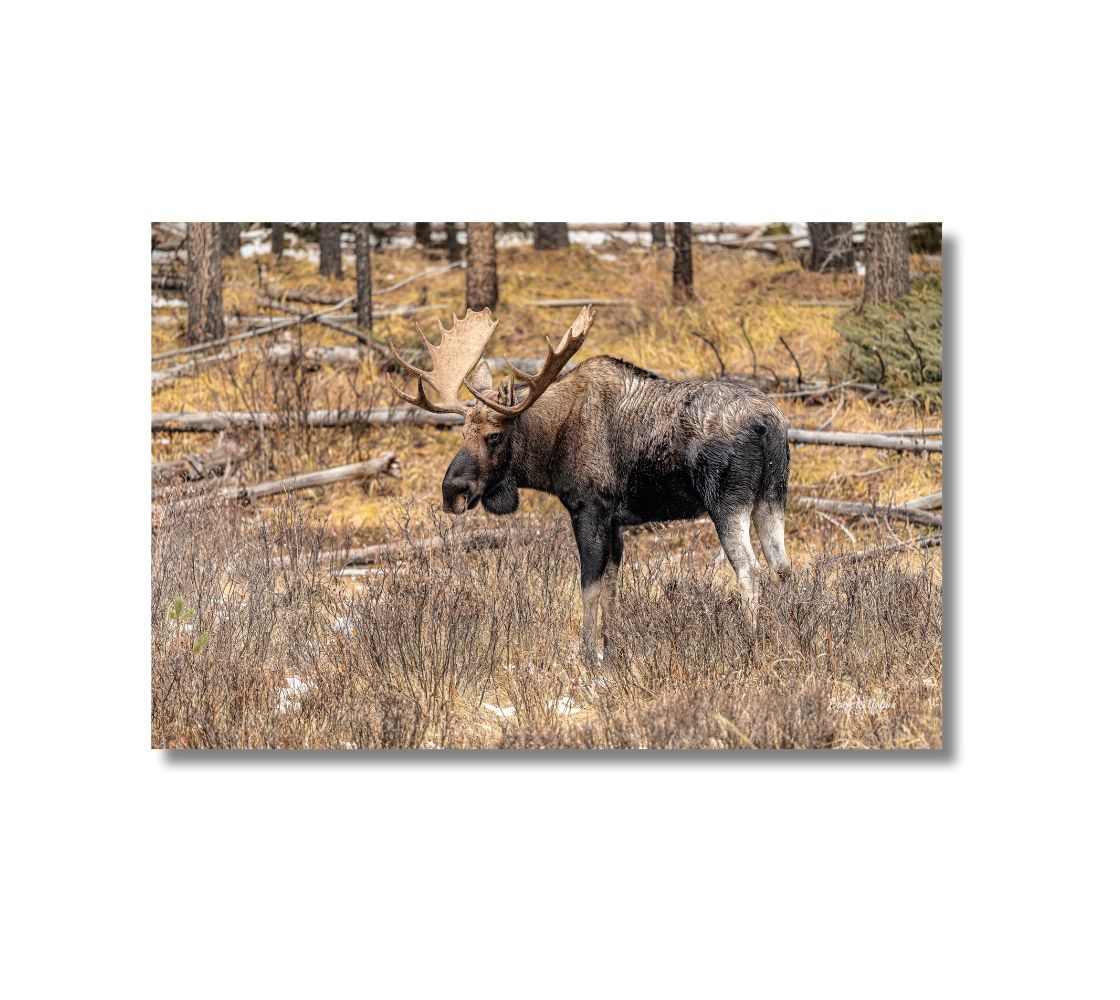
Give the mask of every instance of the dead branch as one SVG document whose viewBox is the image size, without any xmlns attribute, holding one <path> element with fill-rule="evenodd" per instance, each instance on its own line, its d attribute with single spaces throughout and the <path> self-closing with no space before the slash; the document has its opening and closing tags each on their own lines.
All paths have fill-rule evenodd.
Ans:
<svg viewBox="0 0 1120 1000">
<path fill-rule="evenodd" d="M 464 551 L 499 547 L 510 539 L 510 533 L 504 529 L 483 529 L 478 531 L 451 536 L 447 538 L 439 536 L 416 541 L 387 543 L 346 550 L 323 553 L 319 562 L 336 563 L 346 566 L 401 560 L 411 558 L 422 553 L 451 546 L 457 547 Z"/>
<path fill-rule="evenodd" d="M 200 368 L 214 364 L 234 359 L 238 352 L 234 350 L 200 358 L 196 358 L 167 368 L 151 371 L 151 384 L 153 389 L 185 376 L 196 374 Z"/>
<path fill-rule="evenodd" d="M 346 427 L 364 425 L 387 425 L 402 424 L 444 427 L 462 424 L 462 417 L 458 414 L 434 414 L 416 407 L 398 406 L 363 410 L 321 410 L 278 412 L 225 411 L 182 413 L 153 413 L 151 420 L 151 431 L 174 433 L 219 432 L 228 428 L 241 426 L 265 429 L 290 426 L 325 427 Z"/>
<path fill-rule="evenodd" d="M 400 464 L 395 454 L 389 452 L 379 458 L 352 464 L 289 477 L 252 486 L 234 486 L 171 504 L 170 509 L 175 510 L 204 503 L 237 500 L 248 503 L 267 496 L 333 484 L 345 481 L 383 475 L 400 478 L 401 474 Z"/>
<path fill-rule="evenodd" d="M 900 451 L 921 451 L 942 452 L 942 441 L 919 440 L 912 438 L 889 436 L 885 434 L 815 431 L 791 428 L 788 433 L 788 438 L 791 443 L 818 445 L 871 448 Z"/>
<path fill-rule="evenodd" d="M 815 511 L 818 517 L 831 524 L 840 530 L 850 539 L 853 544 L 858 544 L 856 538 L 852 532 L 841 522 L 820 510 Z"/>
<path fill-rule="evenodd" d="M 715 356 L 719 367 L 717 377 L 722 380 L 725 376 L 726 372 L 726 368 L 723 359 L 715 342 L 699 331 L 692 331 L 691 335 L 699 339 L 709 347 Z"/>
<path fill-rule="evenodd" d="M 924 537 L 911 542 L 902 542 L 890 545 L 870 549 L 859 552 L 843 554 L 825 559 L 824 563 L 838 563 L 849 564 L 900 553 L 916 551 L 932 547 L 939 547 L 943 544 L 941 533 Z"/>
<path fill-rule="evenodd" d="M 244 426 L 264 429 L 287 426 L 336 427 L 403 424 L 448 427 L 461 425 L 462 417 L 458 414 L 439 414 L 408 406 L 396 406 L 361 410 L 321 410 L 278 412 L 223 411 L 174 413 L 168 412 L 154 413 L 151 418 L 151 430 L 163 432 L 218 432 L 231 427 Z M 899 451 L 942 451 L 941 441 L 926 441 L 875 434 L 812 431 L 793 428 L 788 431 L 791 443 L 818 445 L 873 448 Z"/>
<path fill-rule="evenodd" d="M 924 510 L 941 509 L 942 505 L 942 493 L 941 491 L 909 501 L 904 505 L 908 508 Z"/>
<path fill-rule="evenodd" d="M 543 308 L 580 307 L 587 305 L 598 307 L 633 305 L 633 299 L 605 299 L 583 298 L 573 298 L 571 299 L 556 299 L 532 300 L 524 304 L 533 307 Z"/>
<path fill-rule="evenodd" d="M 797 372 L 797 384 L 801 385 L 803 382 L 802 370 L 798 359 L 784 338 L 784 337 L 779 336 L 779 340 L 788 352 L 795 365 Z"/>
<path fill-rule="evenodd" d="M 838 403 L 828 418 L 818 427 L 817 431 L 826 431 L 832 424 L 844 407 L 846 398 L 845 393 L 841 391 L 839 397 Z"/>
<path fill-rule="evenodd" d="M 220 443 L 215 448 L 203 453 L 191 453 L 166 462 L 154 463 L 151 468 L 151 480 L 153 484 L 167 482 L 173 480 L 194 481 L 210 477 L 219 472 L 228 473 L 231 467 L 238 464 L 246 458 L 251 450 L 247 447 Z"/>
<path fill-rule="evenodd" d="M 941 517 L 926 511 L 902 506 L 878 506 L 874 504 L 852 501 L 810 497 L 798 497 L 794 500 L 799 506 L 849 516 L 883 517 L 937 527 L 942 527 Z"/>
</svg>

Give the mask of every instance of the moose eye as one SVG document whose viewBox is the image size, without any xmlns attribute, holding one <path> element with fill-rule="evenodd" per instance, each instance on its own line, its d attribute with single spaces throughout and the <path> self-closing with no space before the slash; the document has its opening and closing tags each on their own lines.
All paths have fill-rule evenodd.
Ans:
<svg viewBox="0 0 1120 1000">
<path fill-rule="evenodd" d="M 487 436 L 485 440 L 489 446 L 496 447 L 501 441 L 501 433 L 494 433 Z"/>
</svg>

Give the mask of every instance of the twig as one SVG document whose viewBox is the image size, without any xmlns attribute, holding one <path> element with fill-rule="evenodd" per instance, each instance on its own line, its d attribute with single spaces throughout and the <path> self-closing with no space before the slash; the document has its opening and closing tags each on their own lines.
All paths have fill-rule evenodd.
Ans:
<svg viewBox="0 0 1120 1000">
<path fill-rule="evenodd" d="M 819 426 L 818 430 L 822 431 L 827 430 L 844 407 L 846 398 L 844 393 L 841 389 L 839 400 L 831 415 Z"/>
<path fill-rule="evenodd" d="M 784 338 L 784 337 L 779 336 L 779 340 L 790 355 L 793 360 L 797 370 L 797 382 L 799 386 L 803 382 L 802 371 L 800 364 L 796 356 Z"/>
<path fill-rule="evenodd" d="M 756 352 L 752 341 L 747 332 L 745 317 L 740 316 L 739 322 L 742 332 L 752 356 L 752 377 L 757 377 L 758 365 Z"/>
<path fill-rule="evenodd" d="M 837 520 L 820 510 L 815 511 L 816 515 L 841 530 L 849 538 L 853 544 L 858 544 L 855 536 L 847 527 Z"/>
<path fill-rule="evenodd" d="M 713 352 L 719 365 L 718 378 L 722 380 L 725 376 L 726 372 L 725 364 L 716 344 L 709 338 L 700 332 L 692 330 L 691 335 L 699 339 L 707 345 Z"/>
</svg>

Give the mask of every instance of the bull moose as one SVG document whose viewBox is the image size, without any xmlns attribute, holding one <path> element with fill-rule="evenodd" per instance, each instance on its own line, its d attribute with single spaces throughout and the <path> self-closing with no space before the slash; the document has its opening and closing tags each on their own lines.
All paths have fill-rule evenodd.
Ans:
<svg viewBox="0 0 1120 1000">
<path fill-rule="evenodd" d="M 433 368 L 428 372 L 409 363 L 390 345 L 400 367 L 418 378 L 416 395 L 408 394 L 388 375 L 394 393 L 406 402 L 436 413 L 463 414 L 463 445 L 449 465 L 442 483 L 443 510 L 459 515 L 481 503 L 492 515 L 512 514 L 518 507 L 521 487 L 555 494 L 569 512 L 579 552 L 583 606 L 582 645 L 585 657 L 593 657 L 600 609 L 604 649 L 610 652 L 610 630 L 625 526 L 709 516 L 739 581 L 744 604 L 752 618 L 756 610 L 759 565 L 750 542 L 752 521 L 768 565 L 783 578 L 792 571 L 783 542 L 789 459 L 786 418 L 760 390 L 727 381 L 672 381 L 617 358 L 596 355 L 564 374 L 565 365 L 582 345 L 595 314 L 586 306 L 555 347 L 547 336 L 548 357 L 535 375 L 505 363 L 512 374 L 496 388 L 483 354 L 497 324 L 487 309 L 457 318 L 435 346 L 424 337 Z M 466 403 L 457 397 L 463 385 L 477 402 Z"/>
</svg>

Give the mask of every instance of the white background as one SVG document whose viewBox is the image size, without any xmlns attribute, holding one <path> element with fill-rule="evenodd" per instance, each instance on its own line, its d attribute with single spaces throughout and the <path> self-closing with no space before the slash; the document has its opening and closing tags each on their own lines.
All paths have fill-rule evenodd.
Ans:
<svg viewBox="0 0 1120 1000">
<path fill-rule="evenodd" d="M 7 558 L 4 565 L 5 971 L 10 996 L 712 996 L 1087 995 L 1102 990 L 1106 947 L 1115 945 L 1114 721 L 1116 717 L 1114 474 L 1117 356 L 1114 35 L 1091 13 L 1098 5 L 786 4 L 731 14 L 730 4 L 606 5 L 424 4 L 411 19 L 369 6 L 197 3 L 167 7 L 28 5 L 8 14 L 5 45 L 4 407 Z M 233 218 L 944 219 L 946 236 L 947 748 L 942 754 L 341 756 L 175 758 L 148 749 L 149 223 L 152 219 Z"/>
</svg>

